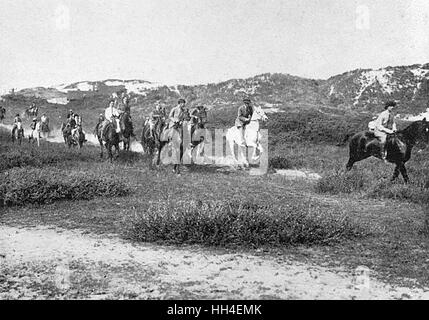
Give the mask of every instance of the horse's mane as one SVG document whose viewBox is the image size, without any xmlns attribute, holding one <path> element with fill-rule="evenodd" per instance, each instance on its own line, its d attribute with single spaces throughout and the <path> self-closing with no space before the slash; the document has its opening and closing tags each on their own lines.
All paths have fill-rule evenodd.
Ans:
<svg viewBox="0 0 429 320">
<path fill-rule="evenodd" d="M 398 130 L 396 134 L 402 136 L 406 139 L 411 141 L 415 141 L 416 136 L 417 132 L 417 128 L 425 122 L 422 120 L 417 120 L 419 121 L 415 121 L 410 124 L 405 128 L 401 130 Z"/>
</svg>

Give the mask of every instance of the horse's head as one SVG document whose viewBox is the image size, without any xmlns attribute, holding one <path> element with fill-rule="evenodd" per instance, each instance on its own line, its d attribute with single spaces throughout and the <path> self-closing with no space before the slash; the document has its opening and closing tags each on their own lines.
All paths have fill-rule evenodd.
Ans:
<svg viewBox="0 0 429 320">
<path fill-rule="evenodd" d="M 132 125 L 131 118 L 128 112 L 125 112 L 120 115 L 119 120 L 120 125 L 122 133 L 123 132 L 127 132 L 131 130 L 132 130 Z"/>
<path fill-rule="evenodd" d="M 254 121 L 258 120 L 258 121 L 260 120 L 264 122 L 268 120 L 268 118 L 265 112 L 262 108 L 263 107 L 258 106 L 254 106 L 253 108 L 253 112 L 252 119 L 250 119 Z"/>
<path fill-rule="evenodd" d="M 429 144 L 429 121 L 427 121 L 425 117 L 423 120 L 413 122 L 410 126 L 403 130 L 405 132 L 415 141 L 418 143 Z"/>
</svg>

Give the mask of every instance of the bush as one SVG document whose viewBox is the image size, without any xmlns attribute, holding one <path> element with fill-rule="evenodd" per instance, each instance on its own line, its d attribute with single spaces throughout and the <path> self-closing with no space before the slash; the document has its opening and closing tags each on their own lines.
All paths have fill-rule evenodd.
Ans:
<svg viewBox="0 0 429 320">
<path fill-rule="evenodd" d="M 319 179 L 315 187 L 317 192 L 322 193 L 336 194 L 357 192 L 363 190 L 365 186 L 365 179 L 363 174 L 359 171 L 353 171 L 346 173 L 342 173 L 339 171 L 325 175 L 320 179 Z"/>
<path fill-rule="evenodd" d="M 83 171 L 69 172 L 47 167 L 43 169 L 28 168 L 24 169 L 19 168 L 15 168 L 0 174 L 0 205 L 11 206 L 15 206 L 27 204 L 45 204 L 64 199 L 73 200 L 80 200 L 91 199 L 97 196 L 122 196 L 129 193 L 129 189 L 124 182 L 113 179 L 107 176 L 97 176 L 92 173 Z"/>
<path fill-rule="evenodd" d="M 280 206 L 268 205 L 263 206 L 249 202 L 212 201 L 208 202 L 195 201 L 183 202 L 150 203 L 144 212 L 136 212 L 125 220 L 126 236 L 134 240 L 148 242 L 158 241 L 171 244 L 200 244 L 216 246 L 239 245 L 249 246 L 303 244 L 330 243 L 341 239 L 361 237 L 369 233 L 363 228 L 353 223 L 338 209 L 330 209 L 304 204 L 289 204 Z"/>
<path fill-rule="evenodd" d="M 273 156 L 273 157 L 269 159 L 269 167 L 277 169 L 289 169 L 293 168 L 293 166 L 291 162 L 286 157 L 276 155 L 278 156 Z"/>
<path fill-rule="evenodd" d="M 384 181 L 378 183 L 374 186 L 368 191 L 368 196 L 372 198 L 384 198 L 409 201 L 417 203 L 429 203 L 429 189 L 422 183 L 400 184 L 396 182 Z"/>
</svg>

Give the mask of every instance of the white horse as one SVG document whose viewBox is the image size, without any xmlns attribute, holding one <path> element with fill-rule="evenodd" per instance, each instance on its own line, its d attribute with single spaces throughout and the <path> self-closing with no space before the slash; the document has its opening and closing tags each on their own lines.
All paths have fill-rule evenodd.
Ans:
<svg viewBox="0 0 429 320">
<path fill-rule="evenodd" d="M 40 128 L 40 134 L 41 138 L 46 139 L 48 138 L 50 133 L 49 122 L 49 118 L 44 115 L 43 115 L 40 120 L 39 124 Z"/>
<path fill-rule="evenodd" d="M 240 129 L 235 126 L 227 130 L 226 136 L 226 140 L 229 146 L 231 154 L 236 164 L 248 167 L 249 163 L 244 153 L 244 149 L 247 147 L 252 147 L 253 151 L 251 157 L 252 161 L 257 161 L 259 157 L 256 150 L 259 150 L 259 154 L 264 152 L 261 142 L 261 134 L 259 128 L 259 121 L 266 121 L 268 118 L 262 107 L 258 106 L 253 106 L 253 112 L 252 117 L 249 124 L 246 125 L 245 130 L 244 137 L 245 141 L 244 142 L 241 134 Z M 235 156 L 234 147 L 236 143 L 238 146 L 238 160 Z"/>
<path fill-rule="evenodd" d="M 28 138 L 29 138 L 29 144 L 32 140 L 33 143 L 37 141 L 37 146 L 40 147 L 41 129 L 41 122 L 39 121 L 37 121 L 34 130 L 31 130 L 30 134 Z"/>
</svg>

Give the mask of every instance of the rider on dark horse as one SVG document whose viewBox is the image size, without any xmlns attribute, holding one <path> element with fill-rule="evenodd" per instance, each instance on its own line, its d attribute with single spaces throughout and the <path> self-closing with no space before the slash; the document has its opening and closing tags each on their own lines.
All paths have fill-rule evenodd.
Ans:
<svg viewBox="0 0 429 320">
<path fill-rule="evenodd" d="M 207 122 L 207 113 L 205 108 L 203 105 L 199 105 L 195 108 L 194 108 L 190 111 L 191 125 L 191 137 L 193 137 L 196 128 L 197 129 L 204 129 Z M 195 146 L 193 138 L 191 140 L 190 146 L 191 148 Z"/>
<path fill-rule="evenodd" d="M 20 117 L 19 112 L 14 118 L 13 126 L 12 131 L 12 137 L 15 133 L 16 128 L 17 130 L 18 124 L 19 123 L 23 124 L 22 123 L 22 121 Z"/>
<path fill-rule="evenodd" d="M 156 125 L 160 120 L 162 124 L 164 124 L 167 116 L 166 114 L 165 107 L 161 106 L 159 102 L 157 102 L 154 109 L 150 114 L 148 120 L 147 118 L 147 122 L 149 125 L 149 129 L 150 135 L 153 139 L 154 137 L 154 130 Z"/>
<path fill-rule="evenodd" d="M 168 127 L 166 128 L 170 129 L 174 128 L 179 129 L 178 127 L 182 125 L 183 121 L 189 120 L 189 113 L 186 107 L 185 108 L 186 101 L 182 98 L 178 100 L 178 104 L 176 107 L 172 108 L 169 114 L 169 118 Z"/>
<path fill-rule="evenodd" d="M 394 134 L 397 130 L 393 112 L 393 108 L 397 105 L 395 101 L 387 101 L 383 110 L 373 124 L 375 125 L 373 132 L 379 141 L 380 149 L 380 154 L 383 161 L 387 163 L 386 156 L 387 158 L 387 151 L 385 147 L 388 134 Z M 371 143 L 366 146 L 368 147 Z"/>
</svg>

